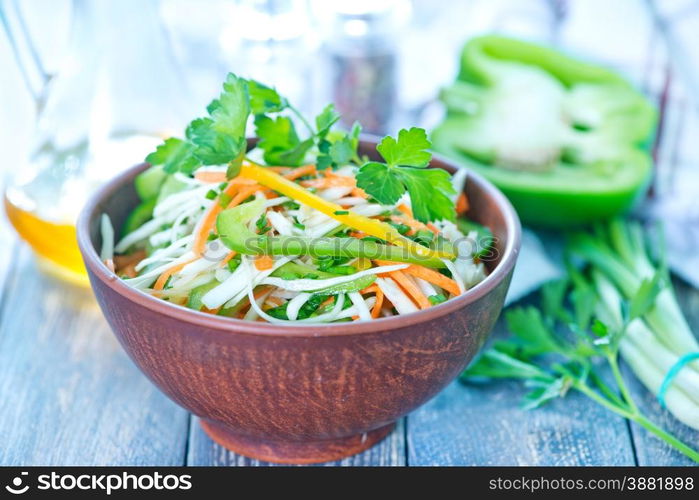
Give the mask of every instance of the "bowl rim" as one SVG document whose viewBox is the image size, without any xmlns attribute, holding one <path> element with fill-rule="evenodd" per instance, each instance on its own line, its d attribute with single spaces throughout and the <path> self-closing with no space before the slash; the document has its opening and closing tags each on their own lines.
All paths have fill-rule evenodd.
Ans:
<svg viewBox="0 0 699 500">
<path fill-rule="evenodd" d="M 514 267 L 521 246 L 521 224 L 513 206 L 501 191 L 479 174 L 438 154 L 433 154 L 432 162 L 436 161 L 454 169 L 464 169 L 468 170 L 467 179 L 475 179 L 481 188 L 494 200 L 504 217 L 507 240 L 500 262 L 485 279 L 459 296 L 436 306 L 405 315 L 377 318 L 370 321 L 348 322 L 341 325 L 335 324 L 279 324 L 256 322 L 207 314 L 161 300 L 137 289 L 130 287 L 103 264 L 90 238 L 90 222 L 102 200 L 106 199 L 137 173 L 147 168 L 148 163 L 140 163 L 125 170 L 100 187 L 90 198 L 81 211 L 77 224 L 77 240 L 85 264 L 97 279 L 123 297 L 155 312 L 169 316 L 183 322 L 226 333 L 287 337 L 330 337 L 347 335 L 386 332 L 430 321 L 454 312 L 474 302 L 494 290 L 507 276 Z M 362 143 L 376 144 L 372 139 L 363 138 Z"/>
</svg>

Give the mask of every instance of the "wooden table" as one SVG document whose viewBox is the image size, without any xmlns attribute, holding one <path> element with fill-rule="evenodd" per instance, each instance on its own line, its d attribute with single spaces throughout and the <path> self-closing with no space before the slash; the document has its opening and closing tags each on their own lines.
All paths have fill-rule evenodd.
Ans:
<svg viewBox="0 0 699 500">
<path fill-rule="evenodd" d="M 38 271 L 31 253 L 4 223 L 0 228 L 0 424 L 0 465 L 266 465 L 229 452 L 211 441 L 201 430 L 198 419 L 171 402 L 141 374 L 117 343 L 89 291 L 67 287 Z M 517 407 L 523 391 L 520 384 L 506 382 L 470 387 L 454 382 L 430 402 L 401 420 L 393 433 L 379 445 L 359 455 L 330 465 L 664 465 L 691 464 L 688 460 L 642 430 L 609 413 L 576 393 L 541 409 L 525 412 Z M 699 434 L 678 423 L 664 411 L 644 388 L 633 382 L 634 395 L 645 412 L 689 443 L 699 444 Z M 699 292 L 678 283 L 681 301 L 695 331 L 699 329 Z"/>
</svg>

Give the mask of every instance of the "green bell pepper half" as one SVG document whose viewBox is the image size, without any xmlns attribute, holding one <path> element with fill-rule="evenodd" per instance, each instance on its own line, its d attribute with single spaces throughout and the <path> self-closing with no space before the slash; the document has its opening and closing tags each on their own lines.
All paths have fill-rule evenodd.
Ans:
<svg viewBox="0 0 699 500">
<path fill-rule="evenodd" d="M 648 149 L 656 127 L 657 117 L 655 108 L 619 75 L 602 67 L 576 60 L 556 50 L 509 38 L 489 35 L 473 39 L 463 48 L 458 81 L 442 92 L 441 97 L 447 107 L 447 118 L 431 133 L 434 148 L 484 176 L 499 187 L 512 202 L 525 223 L 550 227 L 569 227 L 608 218 L 627 211 L 644 195 L 650 181 L 652 162 Z"/>
</svg>

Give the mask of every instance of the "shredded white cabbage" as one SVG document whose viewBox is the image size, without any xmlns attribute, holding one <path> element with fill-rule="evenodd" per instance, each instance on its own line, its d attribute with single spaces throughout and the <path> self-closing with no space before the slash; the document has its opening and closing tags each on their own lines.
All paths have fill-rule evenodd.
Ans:
<svg viewBox="0 0 699 500">
<path fill-rule="evenodd" d="M 397 265 L 380 266 L 362 271 L 353 274 L 340 276 L 336 278 L 316 279 L 304 279 L 286 280 L 281 278 L 271 277 L 267 277 L 259 283 L 269 285 L 288 290 L 297 291 L 314 291 L 321 290 L 328 287 L 350 282 L 365 276 L 391 272 L 407 268 L 408 264 L 395 264 Z"/>
<path fill-rule="evenodd" d="M 418 311 L 418 309 L 412 301 L 391 278 L 377 278 L 376 283 L 385 295 L 391 302 L 398 312 L 400 314 L 406 314 Z"/>
<path fill-rule="evenodd" d="M 359 317 L 362 320 L 367 320 L 367 321 L 372 319 L 371 313 L 365 302 L 365 301 L 360 293 L 355 291 L 348 294 L 349 297 L 356 309 Z"/>
</svg>

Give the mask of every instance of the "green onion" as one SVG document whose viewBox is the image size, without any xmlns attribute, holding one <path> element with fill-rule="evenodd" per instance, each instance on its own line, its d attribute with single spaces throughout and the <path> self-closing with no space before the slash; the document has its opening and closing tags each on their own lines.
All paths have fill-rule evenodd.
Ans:
<svg viewBox="0 0 699 500">
<path fill-rule="evenodd" d="M 237 254 L 227 262 L 227 268 L 232 272 L 233 272 L 237 269 L 240 264 L 241 260 L 240 254 Z"/>
<path fill-rule="evenodd" d="M 395 228 L 401 235 L 404 235 L 410 231 L 410 226 L 401 223 L 389 222 L 388 223 L 388 224 Z"/>
<path fill-rule="evenodd" d="M 667 372 L 684 355 L 699 352 L 699 345 L 682 313 L 676 298 L 664 264 L 654 265 L 648 254 L 643 230 L 638 223 L 627 223 L 621 220 L 614 220 L 608 226 L 596 228 L 596 235 L 578 234 L 571 240 L 570 251 L 572 256 L 582 259 L 592 267 L 592 283 L 599 299 L 596 304 L 596 312 L 609 323 L 618 326 L 628 324 L 619 346 L 621 355 L 634 373 L 648 389 L 657 395 Z M 699 361 L 693 361 L 686 364 L 672 381 L 665 394 L 660 395 L 670 412 L 687 425 L 699 429 Z"/>
<path fill-rule="evenodd" d="M 342 275 L 348 275 L 356 273 L 357 269 L 353 266 L 349 265 L 341 265 L 337 266 L 332 266 L 324 270 L 330 273 Z"/>
<path fill-rule="evenodd" d="M 428 297 L 429 302 L 433 305 L 437 305 L 447 301 L 447 299 L 443 294 L 439 293 L 441 294 L 433 295 Z"/>
<path fill-rule="evenodd" d="M 229 205 L 232 198 L 231 196 L 225 193 L 221 193 L 219 196 L 218 202 L 220 206 L 224 208 L 228 206 Z"/>
</svg>

